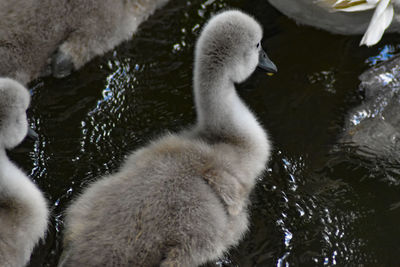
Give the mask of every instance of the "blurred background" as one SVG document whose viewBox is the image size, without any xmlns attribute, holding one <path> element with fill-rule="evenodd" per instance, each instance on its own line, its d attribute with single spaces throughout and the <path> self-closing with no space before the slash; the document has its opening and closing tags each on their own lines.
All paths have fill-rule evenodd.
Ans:
<svg viewBox="0 0 400 267">
<path fill-rule="evenodd" d="M 264 27 L 263 46 L 280 71 L 272 77 L 256 71 L 246 82 L 238 86 L 240 95 L 256 114 L 269 133 L 274 145 L 273 155 L 251 198 L 251 229 L 238 247 L 231 249 L 225 258 L 208 266 L 399 266 L 400 262 L 400 165 L 378 158 L 362 158 L 353 148 L 339 145 L 338 140 L 342 134 L 348 111 L 362 102 L 364 95 L 358 88 L 358 76 L 366 69 L 389 58 L 400 49 L 400 36 L 386 34 L 379 44 L 371 48 L 359 47 L 360 36 L 339 36 L 297 24 L 276 11 L 266 0 L 173 0 L 143 23 L 133 38 L 64 79 L 44 78 L 30 83 L 32 101 L 29 116 L 30 125 L 40 135 L 36 142 L 26 141 L 8 155 L 32 178 L 45 193 L 52 211 L 52 218 L 47 237 L 36 249 L 29 266 L 56 266 L 62 249 L 63 212 L 70 202 L 91 182 L 103 175 L 117 171 L 126 155 L 166 131 L 176 131 L 195 122 L 195 114 L 192 97 L 192 72 L 194 44 L 202 26 L 212 14 L 227 8 L 239 8 L 255 16 Z"/>
</svg>

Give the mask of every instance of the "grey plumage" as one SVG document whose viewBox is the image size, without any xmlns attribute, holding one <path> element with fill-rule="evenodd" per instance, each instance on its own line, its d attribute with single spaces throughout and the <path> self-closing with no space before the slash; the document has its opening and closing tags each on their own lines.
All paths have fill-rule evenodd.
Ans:
<svg viewBox="0 0 400 267">
<path fill-rule="evenodd" d="M 47 228 L 48 211 L 46 202 L 42 194 L 39 190 L 22 171 L 17 168 L 7 157 L 5 149 L 9 149 L 19 144 L 24 138 L 27 132 L 26 110 L 29 104 L 30 98 L 28 91 L 20 84 L 13 80 L 9 79 L 0 78 L 0 266 L 7 267 L 19 267 L 23 266 L 28 262 L 34 246 L 44 235 Z"/>
<path fill-rule="evenodd" d="M 24 84 L 38 77 L 43 73 L 52 74 L 57 77 L 67 76 L 73 69 L 78 69 L 94 57 L 100 55 L 126 40 L 130 38 L 140 24 L 159 7 L 169 0 L 56 0 L 16 0 L 14 1 L 0 1 L 0 76 L 13 78 Z"/>
<path fill-rule="evenodd" d="M 102 178 L 90 185 L 66 211 L 65 223 L 64 254 L 59 266 L 196 266 L 219 257 L 242 238 L 248 227 L 248 197 L 258 177 L 264 169 L 270 154 L 270 144 L 264 130 L 236 93 L 234 83 L 239 83 L 249 77 L 258 64 L 262 34 L 261 26 L 251 17 L 239 11 L 226 11 L 212 18 L 204 28 L 198 40 L 195 53 L 194 84 L 195 101 L 198 117 L 195 126 L 176 134 L 168 134 L 131 154 L 117 173 Z"/>
</svg>

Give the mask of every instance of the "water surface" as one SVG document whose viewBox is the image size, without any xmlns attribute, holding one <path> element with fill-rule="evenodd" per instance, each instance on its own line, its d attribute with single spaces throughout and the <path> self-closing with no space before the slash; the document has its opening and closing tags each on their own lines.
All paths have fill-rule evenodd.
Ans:
<svg viewBox="0 0 400 267">
<path fill-rule="evenodd" d="M 207 266 L 398 266 L 400 262 L 399 228 L 400 214 L 400 168 L 381 159 L 363 158 L 349 148 L 341 147 L 337 142 L 342 131 L 347 112 L 363 100 L 363 92 L 358 89 L 358 77 L 365 69 L 386 59 L 399 50 L 400 37 L 388 34 L 375 48 L 358 47 L 360 36 L 340 36 L 298 25 L 275 10 L 264 0 L 191 0 L 174 0 L 142 25 L 133 39 L 101 57 L 97 58 L 69 77 L 59 80 L 51 78 L 41 79 L 29 84 L 33 95 L 29 117 L 30 123 L 40 136 L 37 142 L 26 142 L 9 154 L 14 161 L 26 171 L 45 193 L 52 210 L 52 218 L 47 238 L 35 251 L 30 266 L 56 266 L 60 254 L 64 209 L 89 183 L 99 177 L 117 171 L 126 154 L 166 131 L 175 131 L 192 123 L 195 118 L 191 87 L 194 43 L 202 26 L 212 14 L 224 8 L 233 7 L 242 9 L 253 15 L 264 25 L 263 46 L 280 70 L 273 78 L 257 71 L 244 83 L 237 87 L 241 95 L 268 130 L 274 145 L 274 152 L 267 171 L 260 179 L 252 197 L 250 231 L 237 248 L 233 248 L 225 258 Z"/>
</svg>

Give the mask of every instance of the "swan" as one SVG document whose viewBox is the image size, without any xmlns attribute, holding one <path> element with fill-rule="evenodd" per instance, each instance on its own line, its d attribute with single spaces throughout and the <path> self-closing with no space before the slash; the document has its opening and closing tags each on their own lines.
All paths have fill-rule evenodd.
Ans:
<svg viewBox="0 0 400 267">
<path fill-rule="evenodd" d="M 307 0 L 268 0 L 272 5 L 284 14 L 300 23 L 323 29 L 334 33 L 345 34 L 364 34 L 360 42 L 360 45 L 372 46 L 379 42 L 387 28 L 391 32 L 400 32 L 400 18 L 395 14 L 399 11 L 400 5 L 400 0 Z"/>
<path fill-rule="evenodd" d="M 271 146 L 266 133 L 253 114 L 241 100 L 235 90 L 235 83 L 239 83 L 248 78 L 258 65 L 271 73 L 277 72 L 276 67 L 261 48 L 262 29 L 256 20 L 241 11 L 231 10 L 217 14 L 209 21 L 202 31 L 195 48 L 194 83 L 194 95 L 197 114 L 197 121 L 194 126 L 175 134 L 167 134 L 129 155 L 118 172 L 100 179 L 89 186 L 66 210 L 65 217 L 64 250 L 59 266 L 196 266 L 221 257 L 228 248 L 238 243 L 248 228 L 248 197 L 258 177 L 264 169 L 270 154 Z"/>
<path fill-rule="evenodd" d="M 6 78 L 0 78 L 0 190 L 0 266 L 9 267 L 16 267 L 25 266 L 29 260 L 33 248 L 44 235 L 47 229 L 48 213 L 47 203 L 41 192 L 27 176 L 9 160 L 6 154 L 6 149 L 11 149 L 20 143 L 25 137 L 28 131 L 26 113 L 30 100 L 29 92 L 20 84 L 14 80 Z"/>
<path fill-rule="evenodd" d="M 69 75 L 72 71 L 80 68 L 91 59 L 112 49 L 123 41 L 130 39 L 140 24 L 150 16 L 158 8 L 164 5 L 169 0 L 60 0 L 56 1 L 50 0 L 17 0 L 15 1 L 0 1 L 0 77 L 7 77 L 15 79 L 24 85 L 33 80 L 43 75 L 52 75 L 59 78 Z"/>
</svg>

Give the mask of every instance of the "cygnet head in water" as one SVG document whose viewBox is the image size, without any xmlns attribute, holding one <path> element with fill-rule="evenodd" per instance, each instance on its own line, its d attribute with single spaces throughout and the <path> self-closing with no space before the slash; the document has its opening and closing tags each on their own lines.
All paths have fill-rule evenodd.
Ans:
<svg viewBox="0 0 400 267">
<path fill-rule="evenodd" d="M 226 76 L 229 79 L 236 83 L 242 82 L 251 75 L 258 66 L 271 73 L 275 73 L 278 69 L 262 49 L 261 44 L 263 33 L 261 26 L 255 19 L 248 15 L 236 10 L 230 10 L 213 17 L 203 29 L 202 33 L 197 43 L 195 54 L 195 80 L 199 80 L 198 75 L 204 75 L 210 79 Z"/>
<path fill-rule="evenodd" d="M 7 78 L 0 78 L 0 96 L 1 94 L 0 103 L 0 145 L 5 148 L 8 149 L 15 147 L 24 139 L 28 131 L 28 125 L 26 115 L 26 111 L 30 102 L 30 95 L 24 86 L 14 80 Z"/>
</svg>

